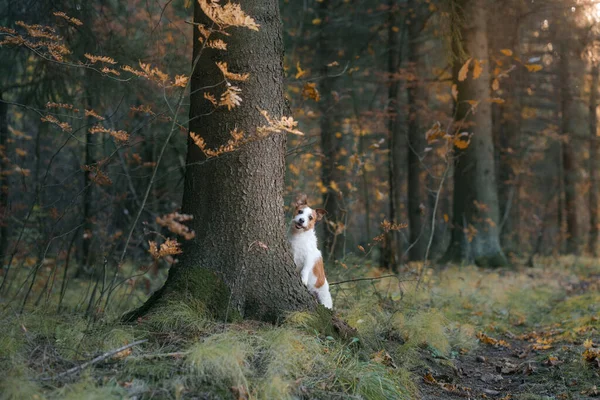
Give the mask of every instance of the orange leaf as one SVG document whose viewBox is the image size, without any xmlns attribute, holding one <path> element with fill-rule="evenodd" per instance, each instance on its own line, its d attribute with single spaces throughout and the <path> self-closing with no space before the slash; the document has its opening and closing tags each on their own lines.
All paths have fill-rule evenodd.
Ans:
<svg viewBox="0 0 600 400">
<path fill-rule="evenodd" d="M 483 71 L 483 69 L 479 60 L 475 59 L 473 62 L 473 79 L 478 79 Z"/>
<path fill-rule="evenodd" d="M 463 81 L 467 78 L 468 70 L 469 70 L 469 66 L 472 60 L 472 58 L 469 58 L 461 68 L 459 71 L 458 76 L 458 81 L 462 82 Z"/>
<path fill-rule="evenodd" d="M 530 72 L 537 72 L 543 69 L 542 65 L 538 64 L 526 64 L 525 66 L 528 70 Z"/>
</svg>

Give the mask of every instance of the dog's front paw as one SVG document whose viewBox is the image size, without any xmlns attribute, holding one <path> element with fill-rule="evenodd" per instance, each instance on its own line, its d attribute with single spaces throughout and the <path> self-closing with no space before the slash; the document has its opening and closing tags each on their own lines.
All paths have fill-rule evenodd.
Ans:
<svg viewBox="0 0 600 400">
<path fill-rule="evenodd" d="M 308 278 L 304 279 L 306 278 L 302 278 L 302 283 L 306 286 L 308 286 Z"/>
</svg>

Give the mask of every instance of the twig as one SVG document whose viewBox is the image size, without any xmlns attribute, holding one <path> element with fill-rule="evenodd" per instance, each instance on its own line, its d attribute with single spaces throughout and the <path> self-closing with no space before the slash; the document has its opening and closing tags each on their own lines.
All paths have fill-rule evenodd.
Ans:
<svg viewBox="0 0 600 400">
<path fill-rule="evenodd" d="M 52 380 L 58 379 L 63 377 L 80 371 L 92 365 L 100 362 L 115 355 L 116 354 L 123 351 L 140 344 L 148 341 L 148 339 L 143 339 L 110 351 L 103 354 L 93 359 L 78 366 L 72 368 L 53 377 L 42 378 L 43 381 Z"/>
<path fill-rule="evenodd" d="M 393 274 L 388 274 L 390 275 L 379 276 L 381 277 L 361 278 L 357 278 L 329 283 L 329 286 L 339 285 L 340 284 L 352 282 L 363 281 L 369 281 L 378 280 L 386 278 L 391 278 L 393 277 L 398 279 L 398 280 L 403 282 L 408 281 L 413 281 L 411 280 L 404 280 L 400 279 L 397 275 Z"/>
</svg>

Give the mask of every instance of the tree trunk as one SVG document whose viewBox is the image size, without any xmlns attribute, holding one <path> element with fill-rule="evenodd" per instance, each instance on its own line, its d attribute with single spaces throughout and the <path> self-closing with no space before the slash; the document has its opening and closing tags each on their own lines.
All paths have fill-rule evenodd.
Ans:
<svg viewBox="0 0 600 400">
<path fill-rule="evenodd" d="M 8 175 L 4 173 L 8 170 L 7 159 L 8 128 L 7 113 L 8 107 L 7 103 L 3 102 L 3 97 L 0 91 L 0 271 L 4 266 L 4 261 L 6 257 L 6 252 L 8 244 L 8 227 L 7 223 L 8 211 L 8 195 L 9 191 L 8 184 Z"/>
<path fill-rule="evenodd" d="M 84 187 L 82 207 L 82 224 L 83 228 L 82 251 L 82 262 L 77 271 L 77 275 L 84 273 L 89 273 L 90 266 L 93 262 L 91 255 L 91 246 L 93 239 L 92 209 L 94 186 L 90 178 L 90 172 L 84 171 Z M 86 121 L 87 122 L 85 140 L 85 158 L 84 163 L 87 167 L 96 163 L 94 155 L 95 151 L 95 144 L 94 135 L 88 130 L 93 126 L 95 122 L 93 117 L 89 116 Z M 88 105 L 89 109 L 93 110 L 92 97 L 92 91 L 87 90 L 88 100 Z"/>
<path fill-rule="evenodd" d="M 409 71 L 415 76 L 414 80 L 407 82 L 407 90 L 408 112 L 407 117 L 408 141 L 407 156 L 408 162 L 408 207 L 410 240 L 409 260 L 414 261 L 424 259 L 429 239 L 426 217 L 428 216 L 426 186 L 422 180 L 422 175 L 424 168 L 420 158 L 423 154 L 426 146 L 425 135 L 421 128 L 419 121 L 420 102 L 424 99 L 423 88 L 419 73 L 419 37 L 424 25 L 423 8 L 417 1 L 411 0 L 408 4 L 409 9 L 415 10 L 415 16 L 407 27 L 408 33 L 408 49 L 407 58 Z"/>
<path fill-rule="evenodd" d="M 388 0 L 388 71 L 389 76 L 388 87 L 388 130 L 389 134 L 388 173 L 389 195 L 389 216 L 391 222 L 397 223 L 402 205 L 401 189 L 402 185 L 403 155 L 403 142 L 401 138 L 401 126 L 399 116 L 399 81 L 392 76 L 398 72 L 401 60 L 400 50 L 402 41 L 398 40 L 397 26 L 398 20 L 397 15 L 399 11 L 394 0 Z M 401 262 L 402 250 L 402 241 L 398 231 L 389 231 L 386 236 L 384 250 L 382 258 L 382 266 L 394 271 L 398 270 Z M 402 29 L 404 35 L 404 23 Z"/>
<path fill-rule="evenodd" d="M 560 58 L 559 62 L 561 89 L 561 133 L 563 136 L 562 151 L 564 197 L 564 204 L 566 224 L 566 252 L 570 254 L 577 254 L 580 250 L 580 244 L 577 207 L 578 201 L 577 183 L 578 179 L 578 168 L 573 141 L 571 137 L 578 133 L 581 128 L 580 123 L 586 119 L 581 97 L 579 94 L 580 88 L 582 69 L 582 62 L 574 40 L 570 40 L 574 34 L 571 34 L 560 39 Z"/>
<path fill-rule="evenodd" d="M 319 30 L 317 57 L 321 79 L 319 86 L 321 97 L 319 104 L 320 118 L 322 161 L 321 175 L 323 184 L 327 190 L 323 195 L 323 207 L 327 212 L 324 229 L 323 249 L 327 259 L 341 259 L 344 255 L 345 225 L 344 230 L 335 228 L 345 223 L 346 210 L 345 199 L 346 193 L 342 184 L 345 179 L 345 173 L 336 167 L 344 164 L 342 153 L 346 139 L 340 129 L 339 102 L 339 95 L 333 94 L 341 77 L 330 77 L 328 64 L 337 59 L 337 33 L 332 34 L 331 23 L 329 16 L 335 4 L 330 0 L 323 0 L 318 7 L 318 15 L 322 21 Z"/>
<path fill-rule="evenodd" d="M 464 24 L 462 28 L 462 47 L 475 60 L 481 60 L 482 71 L 478 79 L 474 79 L 472 72 L 462 82 L 458 80 L 458 73 L 465 60 L 457 59 L 453 68 L 454 81 L 458 89 L 456 120 L 461 132 L 473 132 L 470 143 L 466 149 L 456 151 L 454 179 L 453 212 L 453 225 L 451 242 L 444 259 L 455 261 L 474 261 L 477 265 L 494 267 L 506 265 L 507 262 L 500 245 L 498 224 L 499 218 L 496 178 L 494 168 L 494 149 L 492 135 L 492 125 L 490 99 L 489 64 L 484 61 L 488 59 L 488 45 L 486 27 L 486 17 L 485 0 L 457 0 L 457 8 L 462 15 L 460 19 Z M 469 102 L 479 102 L 475 109 Z"/>
<path fill-rule="evenodd" d="M 188 140 L 187 166 L 184 188 L 182 212 L 195 217 L 189 224 L 197 236 L 184 244 L 180 262 L 172 267 L 165 285 L 140 309 L 125 318 L 131 320 L 145 313 L 159 301 L 174 298 L 193 298 L 203 302 L 210 311 L 219 318 L 245 318 L 269 321 L 276 321 L 290 311 L 312 308 L 316 304 L 296 273 L 286 236 L 287 222 L 284 216 L 283 196 L 285 164 L 284 159 L 286 138 L 284 134 L 273 134 L 265 138 L 251 142 L 236 150 L 208 160 L 204 154 L 192 141 Z M 228 37 L 219 36 L 228 43 L 228 51 L 201 48 L 197 29 L 194 36 L 194 60 L 200 57 L 191 79 L 190 130 L 203 138 L 210 149 L 227 143 L 234 128 L 252 135 L 258 126 L 267 124 L 257 109 L 265 110 L 277 120 L 288 113 L 284 99 L 282 58 L 283 48 L 279 8 L 276 0 L 247 0 L 242 3 L 244 11 L 260 24 L 259 32 L 232 28 Z M 227 62 L 229 71 L 251 74 L 247 81 L 238 83 L 243 99 L 241 105 L 229 111 L 225 108 L 213 109 L 211 103 L 203 97 L 204 88 L 217 86 L 223 79 L 215 61 Z M 194 22 L 212 26 L 196 1 Z"/>
<path fill-rule="evenodd" d="M 598 187 L 597 164 L 596 157 L 598 156 L 597 133 L 597 97 L 599 82 L 599 66 L 597 62 L 592 62 L 591 69 L 591 81 L 589 105 L 589 127 L 591 139 L 590 142 L 589 167 L 590 183 L 589 194 L 590 228 L 588 242 L 588 252 L 594 256 L 597 256 L 597 246 L 599 233 L 598 228 Z"/>
<path fill-rule="evenodd" d="M 494 142 L 496 147 L 498 171 L 498 192 L 500 216 L 500 234 L 502 247 L 507 254 L 519 252 L 520 232 L 518 213 L 519 204 L 519 178 L 515 172 L 516 164 L 522 160 L 524 156 L 520 144 L 521 118 L 522 105 L 519 91 L 523 66 L 513 61 L 515 68 L 501 83 L 502 96 L 504 103 L 492 105 L 493 117 Z M 489 17 L 490 23 L 493 27 L 491 33 L 492 44 L 491 49 L 490 65 L 494 65 L 494 59 L 500 57 L 502 61 L 501 49 L 511 49 L 514 57 L 521 60 L 519 25 L 513 23 L 522 11 L 515 3 L 508 7 L 502 3 L 498 3 L 494 9 L 495 14 Z"/>
</svg>

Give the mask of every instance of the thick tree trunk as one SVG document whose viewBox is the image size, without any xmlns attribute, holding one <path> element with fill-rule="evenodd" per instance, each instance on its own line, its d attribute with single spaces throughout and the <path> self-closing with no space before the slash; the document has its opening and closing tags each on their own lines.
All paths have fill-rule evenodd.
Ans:
<svg viewBox="0 0 600 400">
<path fill-rule="evenodd" d="M 455 261 L 474 261 L 477 265 L 494 267 L 505 265 L 507 262 L 500 245 L 498 224 L 499 217 L 492 134 L 491 106 L 488 100 L 490 96 L 489 65 L 485 61 L 488 57 L 488 44 L 487 40 L 485 0 L 460 0 L 457 7 L 463 14 L 461 20 L 464 24 L 462 28 L 462 44 L 466 52 L 475 60 L 482 60 L 482 71 L 478 79 L 474 79 L 471 71 L 463 82 L 458 80 L 458 73 L 465 60 L 456 60 L 454 67 L 454 80 L 458 89 L 456 120 L 462 132 L 473 132 L 470 144 L 465 150 L 457 150 L 455 163 L 454 184 L 452 240 L 444 258 Z M 475 110 L 469 102 L 479 102 Z"/>
<path fill-rule="evenodd" d="M 329 16 L 335 6 L 335 1 L 329 0 L 323 0 L 318 7 L 318 15 L 322 22 L 319 31 L 317 54 L 317 59 L 320 64 L 319 68 L 321 79 L 319 86 L 321 97 L 319 104 L 320 113 L 321 147 L 323 156 L 321 173 L 323 185 L 328 189 L 323 195 L 323 207 L 327 212 L 324 229 L 323 249 L 327 259 L 341 259 L 344 255 L 345 230 L 335 228 L 344 224 L 346 213 L 345 197 L 346 193 L 344 188 L 345 172 L 337 168 L 344 163 L 342 151 L 348 138 L 341 132 L 339 111 L 340 107 L 338 95 L 333 94 L 341 78 L 330 76 L 328 64 L 337 59 L 338 41 L 338 34 L 332 32 Z"/>
<path fill-rule="evenodd" d="M 599 232 L 598 227 L 598 181 L 597 162 L 596 158 L 598 155 L 597 132 L 597 109 L 598 103 L 597 98 L 599 82 L 599 66 L 597 62 L 592 62 L 591 69 L 591 81 L 589 105 L 589 119 L 590 143 L 589 166 L 589 176 L 590 183 L 589 194 L 590 228 L 588 242 L 588 249 L 589 253 L 595 256 L 597 255 L 597 248 Z"/>
<path fill-rule="evenodd" d="M 409 260 L 413 261 L 424 259 L 429 239 L 426 217 L 428 216 L 426 186 L 422 175 L 424 168 L 420 158 L 423 154 L 426 146 L 425 135 L 421 128 L 419 121 L 419 115 L 420 103 L 424 97 L 422 84 L 419 74 L 419 37 L 423 27 L 424 16 L 420 5 L 415 0 L 411 0 L 408 5 L 409 9 L 415 10 L 415 17 L 408 26 L 408 50 L 407 57 L 409 70 L 416 78 L 412 81 L 407 82 L 407 90 L 408 112 L 407 116 L 408 160 L 408 205 L 410 240 Z"/>
<path fill-rule="evenodd" d="M 263 139 L 251 142 L 238 150 L 207 160 L 204 153 L 189 140 L 182 212 L 195 216 L 190 226 L 196 233 L 196 238 L 184 244 L 182 258 L 171 268 L 166 284 L 140 309 L 126 317 L 132 319 L 146 312 L 160 300 L 191 297 L 200 300 L 218 317 L 239 317 L 276 322 L 289 311 L 312 308 L 316 304 L 296 273 L 286 237 L 287 222 L 284 217 L 283 197 L 285 164 L 284 159 L 286 138 L 284 134 L 273 134 Z M 247 0 L 242 2 L 243 9 L 261 25 L 258 32 L 236 28 L 230 29 L 231 36 L 222 38 L 229 44 L 227 52 L 209 49 L 202 50 L 195 30 L 194 60 L 199 56 L 199 62 L 192 75 L 191 87 L 190 130 L 204 138 L 208 147 L 214 148 L 227 142 L 234 127 L 252 135 L 257 127 L 266 124 L 258 109 L 265 110 L 277 120 L 287 113 L 283 91 L 282 40 L 279 10 L 277 0 Z M 227 62 L 229 71 L 251 74 L 247 81 L 239 83 L 243 100 L 240 106 L 230 110 L 220 108 L 213 112 L 211 103 L 203 97 L 204 89 L 218 84 L 223 80 L 215 61 Z M 210 22 L 195 2 L 195 22 L 210 26 Z"/>
</svg>

